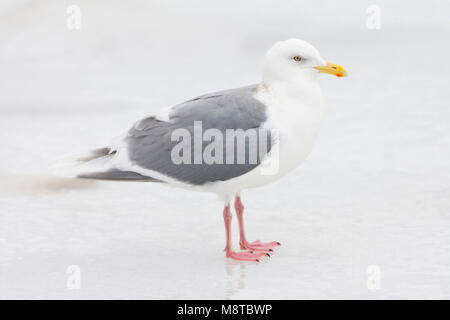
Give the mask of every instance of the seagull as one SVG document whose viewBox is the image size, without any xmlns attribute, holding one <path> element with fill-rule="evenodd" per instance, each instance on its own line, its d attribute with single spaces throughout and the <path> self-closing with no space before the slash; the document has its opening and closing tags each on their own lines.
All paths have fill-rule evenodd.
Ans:
<svg viewBox="0 0 450 320">
<path fill-rule="evenodd" d="M 244 261 L 259 261 L 270 254 L 281 243 L 275 242 L 248 241 L 244 229 L 244 208 L 241 195 L 243 190 L 268 184 L 284 176 L 300 165 L 310 152 L 319 131 L 324 114 L 323 99 L 317 76 L 322 73 L 343 77 L 348 74 L 342 66 L 325 61 L 312 45 L 300 39 L 289 39 L 274 44 L 265 55 L 262 78 L 259 83 L 239 88 L 206 94 L 162 110 L 158 113 L 138 121 L 124 134 L 108 145 L 71 158 L 64 166 L 63 175 L 84 179 L 153 182 L 196 191 L 216 193 L 224 203 L 223 214 L 226 239 L 225 254 L 227 258 Z M 232 246 L 231 223 L 232 218 L 231 205 L 233 199 L 239 227 L 239 251 L 235 251 Z"/>
</svg>

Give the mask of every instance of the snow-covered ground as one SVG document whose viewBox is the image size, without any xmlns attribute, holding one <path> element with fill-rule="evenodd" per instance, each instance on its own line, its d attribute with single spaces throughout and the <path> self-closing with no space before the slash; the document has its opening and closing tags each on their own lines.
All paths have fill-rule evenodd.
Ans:
<svg viewBox="0 0 450 320">
<path fill-rule="evenodd" d="M 450 147 L 449 58 L 450 4 L 442 1 L 376 1 L 321 2 L 285 1 L 92 1 L 84 0 L 60 1 L 2 0 L 0 12 L 0 298 L 181 298 L 272 298 L 276 299 L 313 298 L 450 298 Z M 213 195 L 169 189 L 158 184 L 95 182 L 64 179 L 52 176 L 48 167 L 60 155 L 104 145 L 128 128 L 136 120 L 164 107 L 206 92 L 254 83 L 260 79 L 263 54 L 275 41 L 293 37 L 303 38 L 313 43 L 327 60 L 344 65 L 350 74 L 348 78 L 321 77 L 329 110 L 323 130 L 314 150 L 306 162 L 292 174 L 274 184 L 243 193 L 248 233 L 252 239 L 277 240 L 284 245 L 269 261 L 256 264 L 227 261 L 223 255 L 224 233 L 221 204 Z M 66 29 L 66 8 L 73 3 L 81 8 L 81 30 Z M 381 29 L 372 31 L 366 27 L 367 8 L 375 3 L 381 11 Z M 68 266 L 78 266 L 82 285 L 78 290 L 66 283 L 73 277 Z"/>
</svg>

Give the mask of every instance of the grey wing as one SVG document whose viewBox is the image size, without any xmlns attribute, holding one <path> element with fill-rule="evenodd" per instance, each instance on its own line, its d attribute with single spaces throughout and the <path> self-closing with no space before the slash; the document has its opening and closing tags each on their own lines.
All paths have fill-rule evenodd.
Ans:
<svg viewBox="0 0 450 320">
<path fill-rule="evenodd" d="M 246 173 L 258 166 L 266 153 L 270 151 L 271 143 L 270 131 L 262 126 L 267 121 L 266 106 L 254 97 L 255 85 L 201 96 L 174 107 L 170 115 L 169 121 L 161 121 L 154 117 L 150 117 L 137 122 L 130 130 L 126 138 L 129 159 L 133 164 L 146 169 L 152 170 L 176 180 L 195 185 L 200 185 L 211 182 L 228 180 Z M 211 132 L 210 141 L 201 139 L 208 129 L 216 129 Z M 182 157 L 183 161 L 175 161 L 173 152 L 177 146 L 180 153 L 175 155 Z M 178 131 L 184 132 L 183 139 L 174 138 L 173 134 Z M 206 159 L 208 155 L 213 157 L 213 161 Z M 198 131 L 201 120 L 201 133 Z"/>
</svg>

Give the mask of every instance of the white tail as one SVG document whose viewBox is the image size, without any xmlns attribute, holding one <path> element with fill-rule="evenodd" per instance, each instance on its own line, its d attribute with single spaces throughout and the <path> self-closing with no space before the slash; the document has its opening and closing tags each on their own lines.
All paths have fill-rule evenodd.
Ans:
<svg viewBox="0 0 450 320">
<path fill-rule="evenodd" d="M 107 170 L 111 168 L 109 164 L 111 159 L 116 152 L 109 148 L 98 148 L 85 153 L 75 154 L 66 155 L 58 159 L 55 164 L 51 166 L 52 172 L 56 175 L 64 177 L 70 177 L 74 178 L 82 174 L 99 171 L 103 171 Z"/>
</svg>

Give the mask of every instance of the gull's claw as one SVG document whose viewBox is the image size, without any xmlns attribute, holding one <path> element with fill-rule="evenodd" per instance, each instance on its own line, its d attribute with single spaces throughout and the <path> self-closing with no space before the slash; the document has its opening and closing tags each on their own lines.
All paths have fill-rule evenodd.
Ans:
<svg viewBox="0 0 450 320">
<path fill-rule="evenodd" d="M 258 241 L 250 242 L 241 242 L 239 247 L 243 250 L 248 249 L 246 250 L 257 251 L 266 251 L 273 252 L 275 247 L 279 246 L 279 242 L 274 241 L 272 242 L 264 243 L 257 240 Z"/>
</svg>

